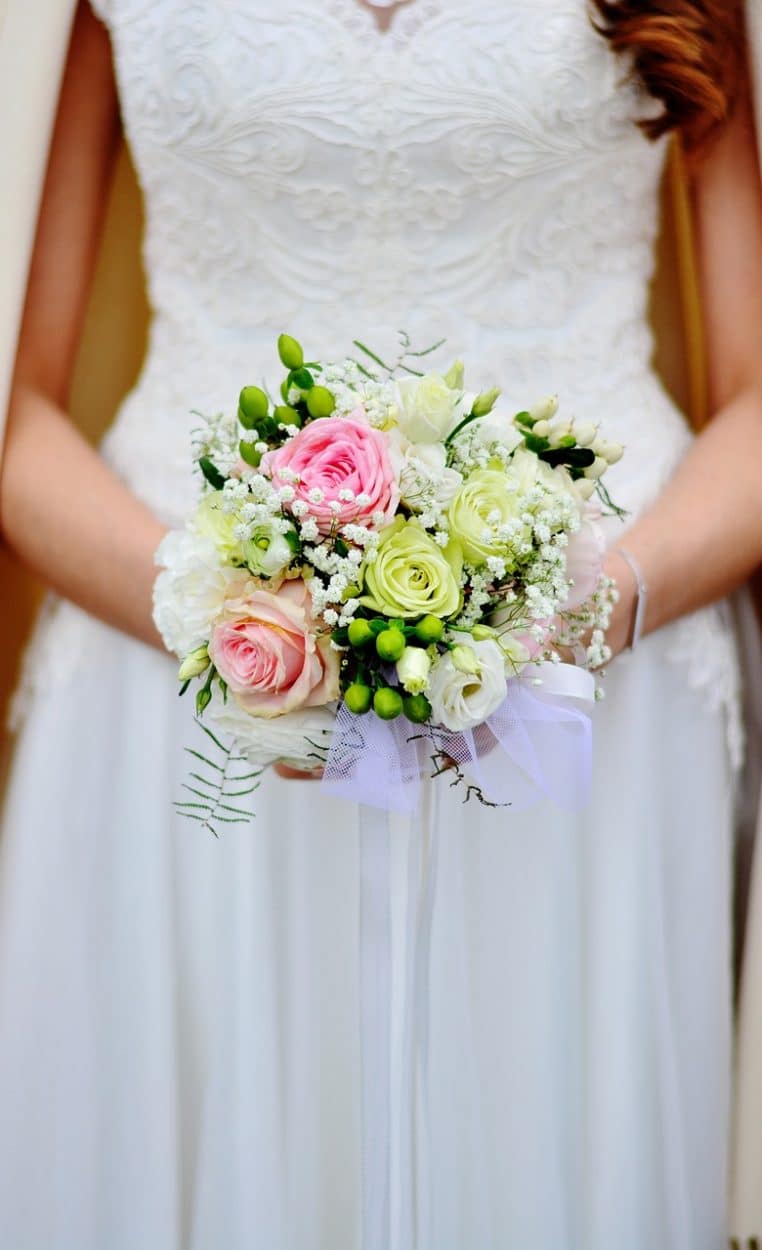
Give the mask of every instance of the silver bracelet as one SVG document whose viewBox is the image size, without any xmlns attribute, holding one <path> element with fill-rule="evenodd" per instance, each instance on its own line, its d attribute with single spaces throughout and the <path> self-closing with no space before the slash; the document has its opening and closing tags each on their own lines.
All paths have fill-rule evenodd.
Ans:
<svg viewBox="0 0 762 1250">
<path fill-rule="evenodd" d="M 648 586 L 643 577 L 638 561 L 628 550 L 622 547 L 616 547 L 615 552 L 623 558 L 631 570 L 636 581 L 637 595 L 635 612 L 631 636 L 628 649 L 632 652 L 641 640 L 648 600 Z"/>
</svg>

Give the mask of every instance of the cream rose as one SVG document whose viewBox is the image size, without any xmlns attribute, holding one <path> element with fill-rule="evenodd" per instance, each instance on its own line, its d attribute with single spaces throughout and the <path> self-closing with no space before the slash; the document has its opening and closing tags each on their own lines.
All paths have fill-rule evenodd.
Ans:
<svg viewBox="0 0 762 1250">
<path fill-rule="evenodd" d="M 458 492 L 449 509 L 450 532 L 460 545 L 466 560 L 477 567 L 482 566 L 490 556 L 508 557 L 510 545 L 498 535 L 500 528 L 517 517 L 520 492 L 515 478 L 506 471 L 494 469 L 482 469 L 471 474 Z"/>
<path fill-rule="evenodd" d="M 405 378 L 398 381 L 396 391 L 399 427 L 410 441 L 416 443 L 441 443 L 455 427 L 463 415 L 463 403 L 461 393 L 452 389 L 441 375 L 431 373 L 419 378 Z"/>
<path fill-rule="evenodd" d="M 461 600 L 460 578 L 462 555 L 457 544 L 452 543 L 443 551 L 418 522 L 399 517 L 381 533 L 374 560 L 364 566 L 365 595 L 360 599 L 364 606 L 393 618 L 410 619 L 429 614 L 445 619 L 451 616 L 459 609 Z"/>
</svg>

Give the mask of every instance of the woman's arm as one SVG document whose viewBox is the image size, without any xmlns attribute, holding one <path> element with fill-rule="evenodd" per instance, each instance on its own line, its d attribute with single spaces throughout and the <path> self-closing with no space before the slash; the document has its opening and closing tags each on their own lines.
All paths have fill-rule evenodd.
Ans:
<svg viewBox="0 0 762 1250">
<path fill-rule="evenodd" d="M 750 109 L 742 106 L 697 170 L 694 180 L 698 246 L 707 334 L 713 419 L 699 436 L 660 498 L 621 540 L 639 562 L 650 592 L 644 631 L 649 632 L 736 589 L 762 561 L 762 192 Z M 609 639 L 615 652 L 626 646 L 632 621 L 635 590 L 633 574 L 621 557 L 611 554 L 607 568 L 620 584 L 622 594 Z"/>
<path fill-rule="evenodd" d="M 33 255 L 11 397 L 0 487 L 0 528 L 7 545 L 46 584 L 104 620 L 145 641 L 161 645 L 151 617 L 151 591 L 155 572 L 152 556 L 164 530 L 160 523 L 136 500 L 64 415 L 120 132 L 109 38 L 84 1 L 77 12 L 56 122 Z"/>
</svg>

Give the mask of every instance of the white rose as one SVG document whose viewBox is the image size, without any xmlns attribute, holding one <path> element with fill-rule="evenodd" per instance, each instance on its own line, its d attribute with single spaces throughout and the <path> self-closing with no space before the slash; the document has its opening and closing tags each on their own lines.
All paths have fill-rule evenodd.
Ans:
<svg viewBox="0 0 762 1250">
<path fill-rule="evenodd" d="M 409 440 L 415 443 L 433 443 L 442 442 L 461 420 L 463 413 L 462 395 L 448 386 L 444 378 L 437 374 L 428 374 L 420 378 L 405 378 L 398 381 L 396 391 L 399 427 Z"/>
<path fill-rule="evenodd" d="M 402 501 L 413 510 L 419 510 L 425 496 L 432 499 L 443 508 L 447 507 L 454 497 L 463 481 L 462 475 L 459 471 L 446 466 L 446 449 L 442 443 L 418 443 L 408 445 L 401 462 L 399 473 L 399 482 Z"/>
<path fill-rule="evenodd" d="M 203 718 L 215 731 L 233 738 L 236 749 L 256 767 L 265 767 L 273 763 L 282 761 L 296 768 L 308 769 L 316 767 L 327 756 L 335 724 L 335 705 L 327 705 L 299 710 L 266 720 L 249 715 L 235 700 L 229 697 L 226 703 L 216 693 Z"/>
<path fill-rule="evenodd" d="M 486 640 L 469 644 L 477 654 L 480 670 L 478 674 L 465 673 L 456 666 L 449 652 L 442 655 L 433 666 L 430 678 L 428 696 L 432 705 L 433 722 L 442 724 L 454 732 L 470 729 L 483 722 L 500 706 L 506 695 L 505 663 L 502 651 L 496 641 Z"/>
<path fill-rule="evenodd" d="M 154 561 L 162 568 L 153 586 L 154 621 L 168 649 L 182 658 L 209 641 L 212 624 L 220 610 L 227 595 L 241 593 L 249 576 L 246 571 L 223 565 L 213 539 L 187 530 L 174 530 L 165 535 L 157 550 Z"/>
</svg>

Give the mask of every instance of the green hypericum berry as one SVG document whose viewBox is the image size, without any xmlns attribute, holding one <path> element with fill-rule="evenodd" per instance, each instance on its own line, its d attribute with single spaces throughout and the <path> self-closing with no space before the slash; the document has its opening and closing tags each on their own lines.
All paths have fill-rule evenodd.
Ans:
<svg viewBox="0 0 762 1250">
<path fill-rule="evenodd" d="M 280 393 L 284 403 L 288 403 L 290 387 L 289 379 L 285 377 L 280 386 Z"/>
<path fill-rule="evenodd" d="M 335 408 L 335 398 L 327 388 L 320 385 L 316 385 L 307 392 L 306 402 L 309 413 L 314 418 L 329 417 Z"/>
<path fill-rule="evenodd" d="M 258 468 L 261 462 L 262 457 L 261 453 L 257 451 L 254 444 L 241 440 L 239 444 L 239 453 L 242 459 L 250 466 L 254 468 Z"/>
<path fill-rule="evenodd" d="M 401 656 L 405 648 L 405 638 L 402 632 L 395 628 L 389 628 L 380 633 L 376 639 L 376 649 L 380 658 L 387 662 L 396 662 Z"/>
<path fill-rule="evenodd" d="M 257 386 L 246 386 L 241 390 L 239 398 L 239 419 L 244 428 L 249 429 L 253 428 L 269 414 L 269 401 L 265 392 Z"/>
<path fill-rule="evenodd" d="M 348 639 L 350 644 L 354 647 L 362 647 L 372 640 L 374 634 L 369 622 L 362 618 L 358 618 L 351 621 L 348 627 Z"/>
<path fill-rule="evenodd" d="M 376 691 L 373 700 L 373 707 L 375 712 L 381 719 L 388 720 L 396 719 L 403 711 L 403 699 L 398 691 L 389 687 L 383 687 Z"/>
<path fill-rule="evenodd" d="M 291 370 L 300 368 L 304 362 L 304 355 L 303 350 L 299 342 L 292 337 L 286 334 L 281 334 L 278 339 L 278 352 L 281 362 L 287 369 Z"/>
<path fill-rule="evenodd" d="M 444 623 L 437 617 L 429 613 L 419 621 L 414 628 L 414 635 L 417 640 L 425 645 L 434 644 L 440 642 L 444 634 Z"/>
<path fill-rule="evenodd" d="M 288 405 L 279 405 L 274 410 L 273 416 L 276 423 L 291 426 L 301 427 L 302 423 L 302 419 L 300 413 L 295 409 Z"/>
<path fill-rule="evenodd" d="M 369 711 L 373 700 L 373 691 L 367 686 L 359 682 L 354 682 L 347 689 L 344 696 L 344 700 L 350 712 L 356 715 L 363 715 Z"/>
<path fill-rule="evenodd" d="M 421 693 L 416 695 L 407 695 L 403 697 L 403 710 L 405 715 L 411 722 L 419 724 L 428 721 L 432 713 L 432 707 L 427 697 Z"/>
</svg>

